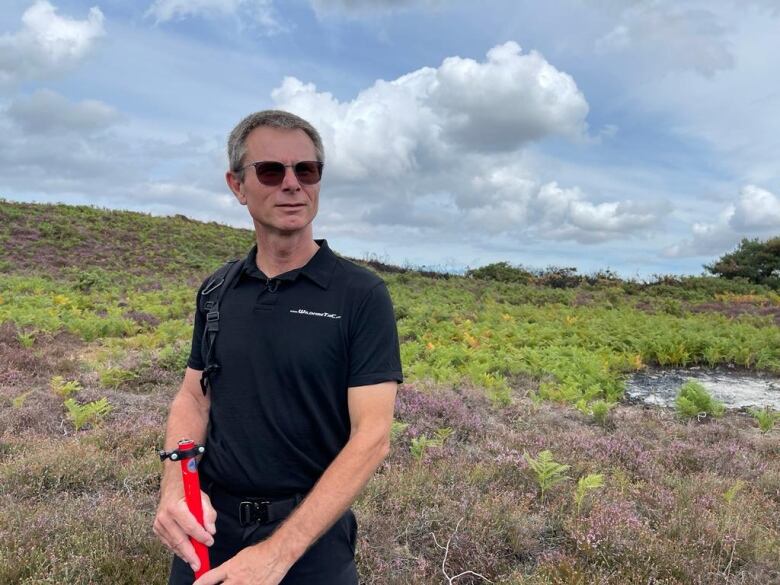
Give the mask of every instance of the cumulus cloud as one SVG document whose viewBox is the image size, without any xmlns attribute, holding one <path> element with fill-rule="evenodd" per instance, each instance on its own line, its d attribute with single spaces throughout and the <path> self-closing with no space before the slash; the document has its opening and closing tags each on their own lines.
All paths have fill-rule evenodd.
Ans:
<svg viewBox="0 0 780 585">
<path fill-rule="evenodd" d="M 174 20 L 181 20 L 192 17 L 198 17 L 207 18 L 215 16 L 221 17 L 242 14 L 248 15 L 251 19 L 264 27 L 267 32 L 276 32 L 283 28 L 276 18 L 273 5 L 273 0 L 156 0 L 146 11 L 146 17 L 153 17 L 158 24 Z"/>
<path fill-rule="evenodd" d="M 537 140 L 552 134 L 561 134 L 573 137 L 581 136 L 585 130 L 585 121 L 588 111 L 587 102 L 571 76 L 556 69 L 535 51 L 522 56 L 520 46 L 513 41 L 492 48 L 487 54 L 487 61 L 483 63 L 457 57 L 446 58 L 436 73 L 436 79 L 430 90 L 430 101 L 444 115 L 446 132 L 457 144 L 500 150 L 516 147 L 525 142 Z"/>
<path fill-rule="evenodd" d="M 501 234 L 516 238 L 540 240 L 571 240 L 586 244 L 594 244 L 643 234 L 659 226 L 669 206 L 664 202 L 644 203 L 630 201 L 592 202 L 578 187 L 564 188 L 553 182 L 541 184 L 526 178 L 510 176 L 506 173 L 499 172 L 487 177 L 475 177 L 472 182 L 474 193 L 483 194 L 482 198 L 466 198 L 446 192 L 438 192 L 421 195 L 406 193 L 402 197 L 386 199 L 365 212 L 362 219 L 370 224 L 411 228 L 425 234 L 460 233 L 465 239 L 469 233 L 476 239 L 488 239 Z"/>
<path fill-rule="evenodd" d="M 271 94 L 277 106 L 307 118 L 321 131 L 326 145 L 328 188 L 344 201 L 344 206 L 359 199 L 363 210 L 361 220 L 369 225 L 411 228 L 422 234 L 462 233 L 474 238 L 489 238 L 496 234 L 594 243 L 640 235 L 657 227 L 667 208 L 666 204 L 625 201 L 594 201 L 577 187 L 563 188 L 553 181 L 540 181 L 534 168 L 522 159 L 528 146 L 556 134 L 578 141 L 587 136 L 588 103 L 571 76 L 553 67 L 539 52 L 523 53 L 517 43 L 509 42 L 492 48 L 483 62 L 457 56 L 445 59 L 438 68 L 425 67 L 390 81 L 379 80 L 350 101 L 342 101 L 310 84 L 288 76 Z"/>
<path fill-rule="evenodd" d="M 715 223 L 695 222 L 691 227 L 691 237 L 665 249 L 662 254 L 667 257 L 679 257 L 708 256 L 722 253 L 733 247 L 743 238 L 766 237 L 775 235 L 780 229 L 780 197 L 755 185 L 748 185 L 743 187 L 737 200 L 725 206 L 720 212 Z"/>
<path fill-rule="evenodd" d="M 491 225 L 497 231 L 526 231 L 541 239 L 572 240 L 588 244 L 629 237 L 654 228 L 659 224 L 668 206 L 663 202 L 645 203 L 630 201 L 593 202 L 577 187 L 565 188 L 558 185 L 555 181 L 537 185 L 524 181 L 520 184 L 498 184 L 493 180 L 496 192 L 502 194 L 493 206 L 483 206 L 470 210 L 469 215 L 477 226 Z"/>
<path fill-rule="evenodd" d="M 780 197 L 766 190 L 753 185 L 748 185 L 742 189 L 738 200 L 729 219 L 729 225 L 736 230 L 780 230 Z"/>
<path fill-rule="evenodd" d="M 370 175 L 395 176 L 423 164 L 436 164 L 459 153 L 484 150 L 509 151 L 551 135 L 585 136 L 588 103 L 571 76 L 558 70 L 537 53 L 523 54 L 518 43 L 508 42 L 489 50 L 485 63 L 458 57 L 446 58 L 439 68 L 425 67 L 391 81 L 378 81 L 349 102 L 340 102 L 327 92 L 318 92 L 314 85 L 289 77 L 271 94 L 279 108 L 290 109 L 313 121 L 322 132 L 333 153 L 332 166 L 341 177 L 364 178 Z"/>
<path fill-rule="evenodd" d="M 611 30 L 596 41 L 596 50 L 600 53 L 617 53 L 630 52 L 634 57 L 642 60 L 643 67 L 660 67 L 665 71 L 671 69 L 692 69 L 708 77 L 720 70 L 734 67 L 734 60 L 727 37 L 727 28 L 721 24 L 717 15 L 708 9 L 700 8 L 684 8 L 680 5 L 666 0 L 654 2 L 637 2 L 624 4 L 618 22 Z"/>
<path fill-rule="evenodd" d="M 105 34 L 103 25 L 104 19 L 103 13 L 96 7 L 91 8 L 85 20 L 77 20 L 58 15 L 56 7 L 45 0 L 38 0 L 22 14 L 22 28 L 17 32 L 0 35 L 0 84 L 11 84 L 27 79 L 41 78 L 74 65 L 85 57 L 97 40 Z"/>
<path fill-rule="evenodd" d="M 29 96 L 15 98 L 6 109 L 7 118 L 25 132 L 31 134 L 45 134 L 54 135 L 73 132 L 89 134 L 108 128 L 120 118 L 118 112 L 112 107 L 102 102 L 94 100 L 86 100 L 76 103 L 71 102 L 62 95 L 47 89 L 41 89 Z"/>
</svg>

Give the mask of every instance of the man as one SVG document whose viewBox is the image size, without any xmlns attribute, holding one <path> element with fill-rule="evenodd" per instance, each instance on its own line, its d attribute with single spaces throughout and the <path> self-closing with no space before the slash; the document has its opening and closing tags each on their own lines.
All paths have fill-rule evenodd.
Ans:
<svg viewBox="0 0 780 585">
<path fill-rule="evenodd" d="M 175 553 L 169 584 L 192 583 L 199 563 L 189 536 L 209 546 L 211 568 L 195 585 L 358 584 L 353 555 L 357 528 L 349 507 L 387 453 L 397 384 L 402 380 L 397 333 L 390 298 L 382 281 L 372 273 L 332 254 L 325 241 L 312 240 L 312 221 L 317 213 L 324 154 L 320 134 L 305 120 L 283 111 L 264 111 L 250 115 L 238 124 L 229 137 L 227 184 L 239 202 L 247 207 L 254 223 L 257 244 L 243 262 L 239 274 L 223 293 L 214 354 L 220 369 L 209 377 L 208 393 L 201 392 L 200 380 L 205 364 L 200 352 L 205 320 L 202 310 L 196 312 L 191 354 L 182 386 L 171 405 L 164 448 L 174 450 L 179 439 L 189 438 L 207 447 L 200 465 L 205 528 L 200 527 L 186 507 L 178 464 L 166 460 L 154 530 L 162 542 Z"/>
</svg>

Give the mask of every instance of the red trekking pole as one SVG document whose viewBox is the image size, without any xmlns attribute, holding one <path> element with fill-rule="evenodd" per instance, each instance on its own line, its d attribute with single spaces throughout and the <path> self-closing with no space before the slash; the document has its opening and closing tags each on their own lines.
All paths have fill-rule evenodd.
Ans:
<svg viewBox="0 0 780 585">
<path fill-rule="evenodd" d="M 178 441 L 178 449 L 169 452 L 160 451 L 161 460 L 168 458 L 174 461 L 180 460 L 185 498 L 188 508 L 200 525 L 204 527 L 204 522 L 199 478 L 196 457 L 205 452 L 205 447 L 197 445 L 190 438 Z M 200 568 L 195 574 L 196 579 L 210 570 L 210 566 L 207 546 L 193 538 L 189 538 L 200 561 Z"/>
</svg>

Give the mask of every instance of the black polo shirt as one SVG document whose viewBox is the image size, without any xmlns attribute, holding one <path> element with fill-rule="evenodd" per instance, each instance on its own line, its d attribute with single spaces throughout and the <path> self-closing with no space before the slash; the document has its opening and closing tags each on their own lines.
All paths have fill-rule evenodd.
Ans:
<svg viewBox="0 0 780 585">
<path fill-rule="evenodd" d="M 275 496 L 308 492 L 346 443 L 350 433 L 347 388 L 402 379 L 398 337 L 391 300 L 383 281 L 375 274 L 335 255 L 324 240 L 318 240 L 320 248 L 304 267 L 268 279 L 255 265 L 256 246 L 249 252 L 233 285 L 223 293 L 215 354 L 221 369 L 211 378 L 209 422 L 205 455 L 200 466 L 202 473 L 235 494 Z M 191 354 L 187 366 L 200 371 L 205 367 L 200 351 L 206 315 L 196 309 Z"/>
</svg>

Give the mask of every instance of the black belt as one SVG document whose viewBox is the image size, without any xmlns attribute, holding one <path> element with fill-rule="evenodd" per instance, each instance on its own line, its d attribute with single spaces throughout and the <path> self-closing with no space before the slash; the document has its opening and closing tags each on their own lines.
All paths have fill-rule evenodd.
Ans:
<svg viewBox="0 0 780 585">
<path fill-rule="evenodd" d="M 222 509 L 236 514 L 242 527 L 257 523 L 262 524 L 268 524 L 286 518 L 302 500 L 303 496 L 298 494 L 283 499 L 277 498 L 253 497 L 240 496 L 226 491 L 215 484 L 212 484 L 209 495 L 213 506 L 218 509 Z"/>
</svg>

